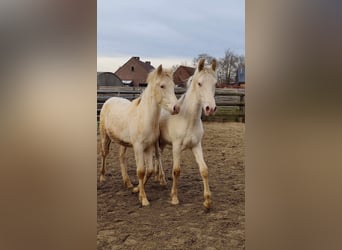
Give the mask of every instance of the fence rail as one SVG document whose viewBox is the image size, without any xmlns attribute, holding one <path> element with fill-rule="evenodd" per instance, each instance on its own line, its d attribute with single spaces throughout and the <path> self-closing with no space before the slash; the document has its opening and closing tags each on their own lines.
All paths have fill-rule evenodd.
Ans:
<svg viewBox="0 0 342 250">
<path fill-rule="evenodd" d="M 217 110 L 214 116 L 202 116 L 202 120 L 209 121 L 236 121 L 245 122 L 245 94 L 244 89 L 216 89 L 215 94 L 215 99 L 217 107 Z M 127 99 L 132 100 L 136 98 L 142 94 L 143 88 L 132 88 L 112 87 L 114 88 L 98 89 L 97 92 L 97 119 L 99 119 L 99 114 L 101 109 L 104 102 L 111 97 L 122 97 Z M 175 93 L 178 99 L 182 94 L 184 94 L 186 90 L 182 88 L 175 88 Z"/>
</svg>

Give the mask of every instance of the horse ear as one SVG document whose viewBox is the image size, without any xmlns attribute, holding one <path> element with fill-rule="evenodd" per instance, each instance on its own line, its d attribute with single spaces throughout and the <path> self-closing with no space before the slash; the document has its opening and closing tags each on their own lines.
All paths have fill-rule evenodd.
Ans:
<svg viewBox="0 0 342 250">
<path fill-rule="evenodd" d="M 203 70 L 204 66 L 205 60 L 203 57 L 202 60 L 201 58 L 198 64 L 198 70 L 199 72 Z"/>
<path fill-rule="evenodd" d="M 161 74 L 163 69 L 162 70 L 162 65 L 159 65 L 157 69 L 157 74 L 160 75 Z"/>
<path fill-rule="evenodd" d="M 216 59 L 213 59 L 211 64 L 213 72 L 214 71 L 216 71 L 217 63 Z"/>
</svg>

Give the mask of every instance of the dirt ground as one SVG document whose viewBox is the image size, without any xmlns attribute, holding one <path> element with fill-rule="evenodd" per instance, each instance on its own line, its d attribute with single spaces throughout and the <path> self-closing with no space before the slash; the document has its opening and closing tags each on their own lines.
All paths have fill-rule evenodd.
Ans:
<svg viewBox="0 0 342 250">
<path fill-rule="evenodd" d="M 212 194 L 212 209 L 207 213 L 203 206 L 203 183 L 197 165 L 191 151 L 187 150 L 182 153 L 181 173 L 178 185 L 178 196 L 181 204 L 175 206 L 170 203 L 170 194 L 172 182 L 172 161 L 171 148 L 167 147 L 163 153 L 163 165 L 167 181 L 167 187 L 161 187 L 152 177 L 146 185 L 146 193 L 150 203 L 150 207 L 141 207 L 139 202 L 138 195 L 125 188 L 122 181 L 118 159 L 118 146 L 112 143 L 106 166 L 106 181 L 100 184 L 98 180 L 97 197 L 97 249 L 235 249 L 245 249 L 245 214 L 244 210 L 245 200 L 244 149 L 244 135 L 245 125 L 241 123 L 204 123 L 205 134 L 202 143 L 204 157 L 209 169 L 209 183 Z M 128 172 L 133 184 L 137 184 L 135 164 L 132 147 L 127 152 Z M 98 177 L 101 163 L 99 137 L 98 135 Z"/>
</svg>

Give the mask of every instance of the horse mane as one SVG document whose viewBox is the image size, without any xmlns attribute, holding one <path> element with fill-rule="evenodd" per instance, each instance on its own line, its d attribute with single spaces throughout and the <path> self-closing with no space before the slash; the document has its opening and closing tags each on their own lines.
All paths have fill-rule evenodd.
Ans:
<svg viewBox="0 0 342 250">
<path fill-rule="evenodd" d="M 132 101 L 132 103 L 136 105 L 137 107 L 140 103 L 141 101 L 141 96 L 137 98 Z"/>
<path fill-rule="evenodd" d="M 216 79 L 217 77 L 217 76 L 214 70 L 213 71 L 211 67 L 205 67 L 200 71 L 199 72 L 197 67 L 193 75 L 188 78 L 186 85 L 186 89 L 187 89 L 191 86 L 193 77 L 198 74 L 207 73 L 208 73 L 215 77 Z"/>
<path fill-rule="evenodd" d="M 184 102 L 186 93 L 185 93 L 182 95 L 181 96 L 178 100 L 177 102 L 181 107 L 183 103 Z"/>
<path fill-rule="evenodd" d="M 152 83 L 155 83 L 158 78 L 161 77 L 168 77 L 172 78 L 173 75 L 172 70 L 168 69 L 163 69 L 160 75 L 158 73 L 156 68 L 155 70 L 154 70 L 148 74 L 147 79 L 146 81 L 148 85 Z"/>
<path fill-rule="evenodd" d="M 197 74 L 205 73 L 209 73 L 210 74 L 216 78 L 217 76 L 215 71 L 209 66 L 210 67 L 205 67 L 200 71 L 199 72 L 197 67 L 194 74 L 192 77 Z"/>
<path fill-rule="evenodd" d="M 193 75 L 189 77 L 189 78 L 187 82 L 186 87 L 188 90 L 191 86 L 193 81 L 193 79 L 196 75 L 196 78 L 200 76 L 201 74 L 205 74 L 206 73 L 211 75 L 215 78 L 217 78 L 217 74 L 216 73 L 212 68 L 211 66 L 206 66 L 208 67 L 205 67 L 199 71 L 199 70 L 197 67 Z"/>
<path fill-rule="evenodd" d="M 191 85 L 193 76 L 190 76 L 187 81 L 186 86 L 187 90 Z"/>
</svg>

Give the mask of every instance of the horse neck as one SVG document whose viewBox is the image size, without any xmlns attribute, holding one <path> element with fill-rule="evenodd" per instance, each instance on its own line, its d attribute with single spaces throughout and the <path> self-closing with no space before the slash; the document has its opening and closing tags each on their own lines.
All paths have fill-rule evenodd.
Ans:
<svg viewBox="0 0 342 250">
<path fill-rule="evenodd" d="M 194 125 L 201 119 L 201 109 L 202 109 L 199 97 L 198 95 L 193 88 L 193 86 L 190 86 L 188 90 L 187 90 L 185 94 L 184 99 L 180 108 L 180 114 L 187 118 L 185 119 L 189 122 L 189 126 Z"/>
<path fill-rule="evenodd" d="M 160 111 L 161 109 L 155 98 L 153 94 L 153 88 L 152 84 L 149 84 L 145 90 L 142 95 L 141 100 L 139 107 L 139 113 L 144 114 L 143 116 L 143 120 L 147 126 L 157 127 L 159 119 L 160 115 Z"/>
</svg>

